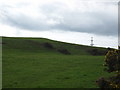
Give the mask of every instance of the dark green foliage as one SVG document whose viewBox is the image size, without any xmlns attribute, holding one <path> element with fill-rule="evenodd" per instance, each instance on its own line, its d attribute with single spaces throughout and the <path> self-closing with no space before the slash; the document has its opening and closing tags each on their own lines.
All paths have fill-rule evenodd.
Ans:
<svg viewBox="0 0 120 90">
<path fill-rule="evenodd" d="M 115 75 L 111 77 L 107 78 L 103 78 L 103 77 L 99 79 L 96 81 L 97 85 L 101 88 L 120 88 L 120 74 L 116 74 L 118 75 Z"/>
<path fill-rule="evenodd" d="M 71 53 L 66 49 L 58 49 L 59 52 L 63 54 L 70 55 Z"/>
<path fill-rule="evenodd" d="M 109 87 L 109 83 L 106 79 L 102 77 L 103 78 L 100 78 L 96 81 L 97 85 L 101 88 L 106 88 L 104 87 L 108 88 Z"/>
<path fill-rule="evenodd" d="M 95 49 L 89 49 L 88 51 L 90 54 L 95 56 L 104 55 L 106 54 L 107 50 L 103 50 Z"/>
<path fill-rule="evenodd" d="M 102 78 L 96 81 L 96 82 L 100 88 L 120 88 L 120 50 L 115 50 L 111 49 L 113 50 L 110 49 L 106 55 L 105 58 L 105 62 L 104 66 L 106 66 L 105 70 L 108 72 L 113 72 L 117 73 L 113 76 L 105 79 L 106 78 Z"/>
<path fill-rule="evenodd" d="M 107 66 L 106 70 L 109 72 L 120 71 L 120 59 L 117 59 L 120 57 L 119 53 L 120 55 L 120 50 L 110 50 L 106 55 L 105 60 L 105 64 L 103 65 Z"/>
<path fill-rule="evenodd" d="M 45 44 L 44 42 L 44 46 L 50 49 L 53 49 L 54 48 L 52 44 L 46 42 Z"/>
<path fill-rule="evenodd" d="M 116 74 L 116 75 L 109 78 L 109 82 L 110 81 L 116 85 L 119 85 L 119 89 L 120 87 L 120 74 Z"/>
</svg>

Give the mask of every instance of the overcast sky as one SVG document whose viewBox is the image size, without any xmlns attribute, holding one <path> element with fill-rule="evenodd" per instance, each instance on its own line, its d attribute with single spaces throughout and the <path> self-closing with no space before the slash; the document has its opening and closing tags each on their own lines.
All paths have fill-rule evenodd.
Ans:
<svg viewBox="0 0 120 90">
<path fill-rule="evenodd" d="M 90 45 L 90 38 L 94 36 L 94 42 L 95 46 L 108 47 L 112 47 L 117 48 L 118 42 L 118 0 L 0 0 L 0 34 L 1 36 L 5 36 L 32 37 L 42 37 L 60 41 L 88 45 Z"/>
</svg>

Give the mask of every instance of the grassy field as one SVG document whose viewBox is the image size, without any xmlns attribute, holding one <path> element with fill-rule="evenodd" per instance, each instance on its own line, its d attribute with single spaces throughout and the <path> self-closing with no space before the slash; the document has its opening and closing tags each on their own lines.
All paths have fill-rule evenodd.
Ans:
<svg viewBox="0 0 120 90">
<path fill-rule="evenodd" d="M 97 87 L 95 83 L 96 80 L 100 77 L 104 76 L 108 76 L 109 74 L 103 71 L 104 56 L 94 56 L 89 53 L 89 50 L 93 49 L 97 49 L 103 51 L 107 50 L 103 48 L 92 47 L 80 45 L 78 45 L 66 43 L 54 41 L 42 38 L 41 39 L 35 38 L 11 38 L 3 37 L 3 48 L 2 54 L 3 52 L 2 59 L 3 70 L 2 74 L 3 78 L 2 85 L 3 83 L 3 88 L 93 88 Z M 69 51 L 70 53 L 69 55 L 59 52 L 60 49 L 65 49 Z M 52 48 L 45 45 L 47 43 L 48 43 L 53 46 L 52 47 Z"/>
</svg>

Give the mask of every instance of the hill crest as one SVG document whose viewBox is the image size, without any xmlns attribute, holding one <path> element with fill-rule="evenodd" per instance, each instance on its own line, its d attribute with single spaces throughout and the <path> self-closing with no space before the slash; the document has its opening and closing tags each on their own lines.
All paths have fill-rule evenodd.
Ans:
<svg viewBox="0 0 120 90">
<path fill-rule="evenodd" d="M 107 50 L 106 48 L 97 47 L 93 47 L 84 45 L 80 45 L 71 43 L 64 42 L 52 40 L 45 38 L 38 38 L 22 37 L 2 37 L 3 51 L 5 50 L 5 51 L 9 50 L 14 51 L 32 52 L 47 53 L 59 54 L 72 55 L 105 55 L 105 54 Z"/>
</svg>

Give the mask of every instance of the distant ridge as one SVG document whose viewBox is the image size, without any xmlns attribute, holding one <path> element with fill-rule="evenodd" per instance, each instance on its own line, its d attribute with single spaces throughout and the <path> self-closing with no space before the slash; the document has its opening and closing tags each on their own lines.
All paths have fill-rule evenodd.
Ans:
<svg viewBox="0 0 120 90">
<path fill-rule="evenodd" d="M 9 50 L 13 51 L 17 50 L 15 51 L 31 52 L 47 53 L 61 54 L 72 55 L 94 55 L 96 52 L 96 56 L 97 54 L 100 55 L 105 55 L 105 54 L 107 50 L 106 48 L 98 47 L 93 47 L 85 45 L 81 45 L 70 43 L 58 41 L 52 40 L 46 38 L 26 37 L 6 37 L 2 36 L 3 52 L 5 49 L 5 51 Z"/>
</svg>

